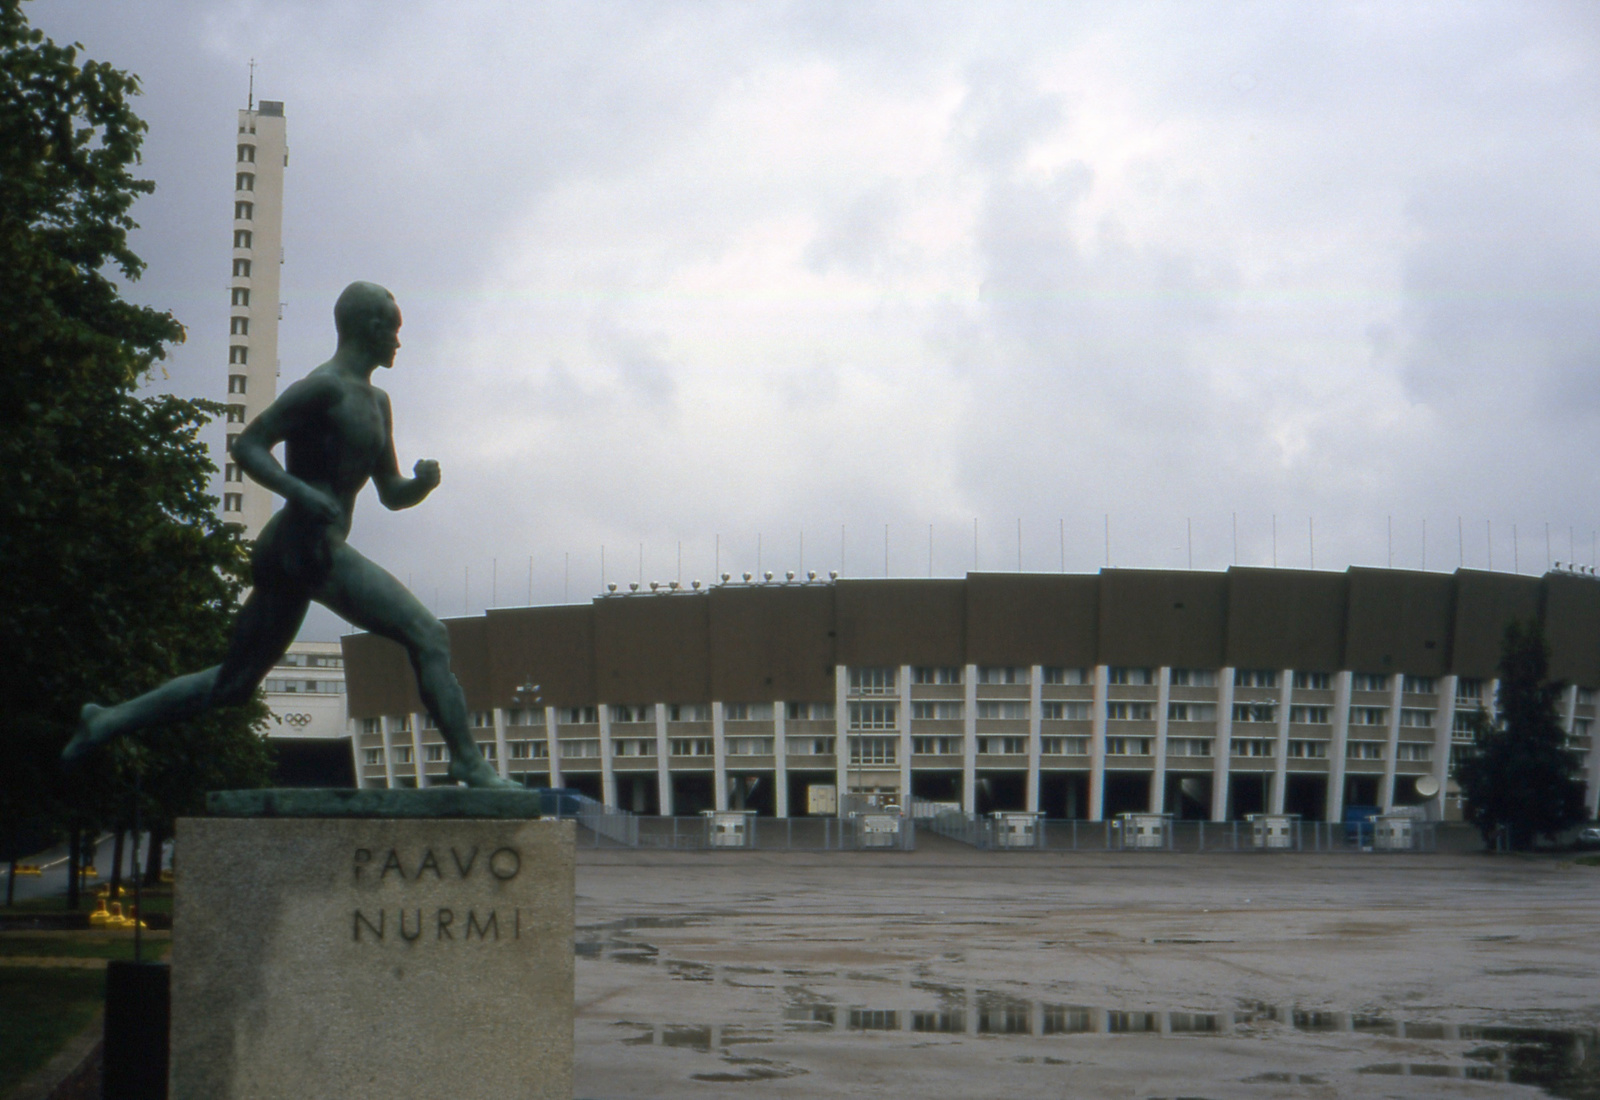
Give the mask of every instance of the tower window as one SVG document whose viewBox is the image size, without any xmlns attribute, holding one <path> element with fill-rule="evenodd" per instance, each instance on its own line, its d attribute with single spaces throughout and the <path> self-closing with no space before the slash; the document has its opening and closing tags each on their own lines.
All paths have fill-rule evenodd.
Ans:
<svg viewBox="0 0 1600 1100">
<path fill-rule="evenodd" d="M 235 230 L 234 235 L 234 248 L 241 249 L 248 249 L 252 247 L 252 232 L 249 230 Z"/>
<path fill-rule="evenodd" d="M 240 404 L 229 404 L 227 408 L 226 418 L 228 423 L 245 423 L 245 406 Z"/>
<path fill-rule="evenodd" d="M 244 479 L 241 468 L 235 463 L 229 462 L 225 464 L 224 474 L 226 482 L 237 483 L 242 483 Z"/>
<path fill-rule="evenodd" d="M 247 278 L 251 276 L 251 261 L 248 259 L 235 259 L 233 262 L 233 276 Z"/>
<path fill-rule="evenodd" d="M 250 291 L 248 288 L 236 287 L 231 289 L 231 304 L 235 306 L 248 307 L 250 303 Z"/>
<path fill-rule="evenodd" d="M 236 173 L 236 191 L 253 191 L 255 178 L 254 173 Z"/>
<path fill-rule="evenodd" d="M 238 150 L 238 161 L 242 163 L 254 163 L 255 159 L 256 146 L 249 144 L 239 144 L 237 148 Z"/>
<path fill-rule="evenodd" d="M 235 316 L 230 319 L 230 333 L 233 335 L 248 335 L 249 327 L 249 318 L 241 316 Z"/>
<path fill-rule="evenodd" d="M 247 364 L 247 358 L 248 348 L 244 346 L 235 345 L 230 347 L 230 364 Z"/>
<path fill-rule="evenodd" d="M 243 375 L 229 375 L 228 393 L 233 394 L 245 394 L 247 391 L 247 378 Z"/>
<path fill-rule="evenodd" d="M 253 217 L 253 203 L 246 201 L 239 201 L 235 203 L 235 220 L 251 220 Z"/>
<path fill-rule="evenodd" d="M 223 499 L 224 511 L 235 513 L 242 512 L 242 493 L 225 493 Z"/>
</svg>

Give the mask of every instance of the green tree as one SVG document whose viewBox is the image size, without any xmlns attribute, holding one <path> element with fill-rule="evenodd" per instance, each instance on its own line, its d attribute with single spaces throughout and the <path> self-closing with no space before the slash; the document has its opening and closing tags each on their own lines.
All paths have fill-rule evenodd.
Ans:
<svg viewBox="0 0 1600 1100">
<path fill-rule="evenodd" d="M 146 126 L 129 107 L 138 79 L 101 62 L 80 59 L 81 46 L 59 46 L 28 25 L 19 0 L 0 0 L 0 390 L 0 653 L 0 710 L 6 721 L 7 767 L 0 771 L 0 842 L 44 821 L 72 829 L 99 827 L 123 812 L 128 770 L 109 757 L 67 777 L 56 762 L 83 702 L 126 696 L 219 659 L 248 565 L 238 532 L 217 520 L 208 487 L 215 469 L 196 433 L 220 407 L 172 396 L 139 397 L 138 388 L 184 331 L 172 314 L 126 302 L 117 281 L 136 281 L 144 266 L 128 244 L 133 203 L 155 185 L 133 176 Z M 149 738 L 148 768 L 158 770 L 181 751 L 228 763 L 228 775 L 204 777 L 244 785 L 264 779 L 268 753 L 252 730 L 262 714 L 259 704 Z M 192 808 L 193 790 L 167 803 Z"/>
<path fill-rule="evenodd" d="M 1566 684 L 1548 679 L 1549 651 L 1537 622 L 1512 623 L 1506 628 L 1499 665 L 1498 715 L 1492 722 L 1480 708 L 1476 716 L 1475 742 L 1456 764 L 1454 776 L 1462 792 L 1464 818 L 1479 830 L 1486 844 L 1493 844 L 1498 830 L 1505 829 L 1511 847 L 1531 848 L 1538 836 L 1553 840 L 1556 834 L 1587 819 L 1580 754 L 1566 747 L 1566 735 L 1556 706 Z"/>
</svg>

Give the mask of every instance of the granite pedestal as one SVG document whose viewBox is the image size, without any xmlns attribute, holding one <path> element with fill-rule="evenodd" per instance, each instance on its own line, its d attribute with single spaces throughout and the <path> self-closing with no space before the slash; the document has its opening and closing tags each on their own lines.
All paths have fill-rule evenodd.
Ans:
<svg viewBox="0 0 1600 1100">
<path fill-rule="evenodd" d="M 211 799 L 211 811 L 239 814 L 178 821 L 172 967 L 171 1100 L 572 1100 L 574 827 L 571 821 L 529 820 L 538 803 L 517 793 L 448 790 L 364 792 L 340 805 L 290 792 L 237 792 Z M 420 817 L 430 796 L 440 817 Z"/>
</svg>

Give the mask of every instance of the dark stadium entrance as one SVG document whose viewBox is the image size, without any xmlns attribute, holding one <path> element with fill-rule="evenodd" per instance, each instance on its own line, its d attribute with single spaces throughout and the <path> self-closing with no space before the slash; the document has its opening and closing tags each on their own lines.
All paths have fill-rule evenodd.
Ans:
<svg viewBox="0 0 1600 1100">
<path fill-rule="evenodd" d="M 753 810 L 762 816 L 775 816 L 775 787 L 771 773 L 746 773 L 728 776 L 729 791 L 727 803 L 729 810 Z"/>
<path fill-rule="evenodd" d="M 602 779 L 599 773 L 568 774 L 563 776 L 562 787 L 566 789 L 576 791 L 597 801 L 602 801 Z"/>
<path fill-rule="evenodd" d="M 1375 807 L 1381 805 L 1379 794 L 1381 777 L 1376 775 L 1355 775 L 1346 777 L 1344 807 Z"/>
<path fill-rule="evenodd" d="M 714 809 L 714 785 L 712 773 L 685 773 L 671 776 L 674 816 L 697 816 L 701 811 Z"/>
<path fill-rule="evenodd" d="M 934 770 L 920 771 L 914 770 L 911 779 L 913 796 L 918 799 L 937 802 L 960 804 L 962 792 L 962 773 L 958 770 Z"/>
<path fill-rule="evenodd" d="M 1040 798 L 1039 809 L 1048 819 L 1083 820 L 1087 818 L 1089 806 L 1088 792 L 1089 776 L 1084 772 L 1055 772 L 1041 772 L 1040 779 Z"/>
<path fill-rule="evenodd" d="M 1291 775 L 1287 776 L 1285 789 L 1284 810 L 1287 814 L 1299 814 L 1303 821 L 1322 821 L 1326 814 L 1326 777 L 1321 775 Z"/>
<path fill-rule="evenodd" d="M 1150 808 L 1150 776 L 1144 773 L 1124 772 L 1107 772 L 1105 776 L 1103 811 L 1103 818 L 1110 819 L 1121 813 L 1138 812 L 1148 812 Z"/>
<path fill-rule="evenodd" d="M 1211 773 L 1177 773 L 1169 772 L 1166 778 L 1166 788 L 1165 811 L 1173 815 L 1176 820 L 1207 820 L 1211 817 L 1212 779 Z"/>
<path fill-rule="evenodd" d="M 1024 811 L 1026 807 L 1026 772 L 1012 771 L 978 771 L 976 775 L 975 784 L 976 788 L 975 813 L 985 814 L 997 811 Z"/>
<path fill-rule="evenodd" d="M 1236 772 L 1229 776 L 1229 812 L 1227 816 L 1231 820 L 1243 820 L 1249 814 L 1268 812 L 1268 791 L 1271 777 L 1265 772 Z"/>
<path fill-rule="evenodd" d="M 616 776 L 617 796 L 619 806 L 635 814 L 648 815 L 659 815 L 659 788 L 656 773 L 621 773 Z"/>
</svg>

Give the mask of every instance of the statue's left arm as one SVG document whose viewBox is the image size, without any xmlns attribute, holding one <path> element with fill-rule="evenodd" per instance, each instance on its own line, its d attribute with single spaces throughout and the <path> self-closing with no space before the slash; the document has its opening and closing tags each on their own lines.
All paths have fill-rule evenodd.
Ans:
<svg viewBox="0 0 1600 1100">
<path fill-rule="evenodd" d="M 391 406 L 387 394 L 380 394 L 380 406 L 383 418 L 384 446 L 373 474 L 373 481 L 381 503 L 390 510 L 406 509 L 419 503 L 440 484 L 439 464 L 433 460 L 419 460 L 414 467 L 414 477 L 406 478 L 400 474 L 393 439 Z"/>
</svg>

